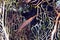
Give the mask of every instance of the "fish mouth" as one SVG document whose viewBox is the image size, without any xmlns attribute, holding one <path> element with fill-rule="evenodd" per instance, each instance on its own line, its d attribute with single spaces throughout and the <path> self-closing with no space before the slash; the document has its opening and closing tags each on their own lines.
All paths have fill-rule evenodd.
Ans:
<svg viewBox="0 0 60 40">
<path fill-rule="evenodd" d="M 60 5 L 56 7 L 56 9 L 60 14 Z"/>
</svg>

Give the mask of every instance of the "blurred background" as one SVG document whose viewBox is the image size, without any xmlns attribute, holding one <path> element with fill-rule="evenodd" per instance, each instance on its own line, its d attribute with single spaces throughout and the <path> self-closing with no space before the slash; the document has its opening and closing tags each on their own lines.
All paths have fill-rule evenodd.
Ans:
<svg viewBox="0 0 60 40">
<path fill-rule="evenodd" d="M 55 11 L 57 5 L 56 5 L 58 0 L 37 0 L 35 1 L 35 0 L 3 0 L 3 1 L 0 1 L 0 5 L 3 4 L 2 2 L 4 1 L 5 2 L 5 5 L 4 6 L 6 7 L 4 8 L 4 25 L 6 29 L 6 31 L 9 34 L 9 40 L 50 40 L 51 33 L 53 29 L 55 24 L 55 22 L 54 22 L 56 20 L 57 15 Z M 39 15 L 33 19 L 32 22 L 29 23 L 26 27 L 22 29 L 22 31 L 20 33 L 16 33 L 18 29 L 22 24 L 25 21 L 37 14 Z M 54 36 L 54 40 L 60 40 L 60 27 L 59 27 L 60 25 L 58 24 L 58 27 L 57 30 L 58 30 Z M 0 10 L 2 10 L 2 7 L 0 6 Z M 39 4 L 38 6 L 40 7 L 36 7 L 38 3 Z M 0 29 L 1 31 L 0 32 L 2 31 L 2 28 Z M 16 34 L 19 34 L 19 35 L 16 35 Z M 1 16 L 0 17 L 1 18 Z M 39 4 L 40 3 L 40 4 Z M 0 12 L 1 12 L 1 11 Z M 1 14 L 1 13 L 0 13 Z"/>
</svg>

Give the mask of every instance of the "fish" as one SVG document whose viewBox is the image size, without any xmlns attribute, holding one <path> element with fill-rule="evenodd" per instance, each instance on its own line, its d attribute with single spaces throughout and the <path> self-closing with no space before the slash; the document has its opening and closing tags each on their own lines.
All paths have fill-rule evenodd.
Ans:
<svg viewBox="0 0 60 40">
<path fill-rule="evenodd" d="M 21 32 L 23 28 L 25 28 L 36 16 L 36 15 L 32 17 L 22 23 L 22 24 L 18 29 L 17 33 Z"/>
</svg>

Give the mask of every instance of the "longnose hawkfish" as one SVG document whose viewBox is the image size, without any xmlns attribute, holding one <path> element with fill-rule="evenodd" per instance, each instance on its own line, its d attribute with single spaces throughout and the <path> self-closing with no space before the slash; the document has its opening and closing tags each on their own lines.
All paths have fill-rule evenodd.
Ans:
<svg viewBox="0 0 60 40">
<path fill-rule="evenodd" d="M 25 28 L 36 16 L 36 15 L 30 18 L 24 22 L 22 24 L 18 29 L 17 33 L 21 32 L 23 28 Z"/>
</svg>

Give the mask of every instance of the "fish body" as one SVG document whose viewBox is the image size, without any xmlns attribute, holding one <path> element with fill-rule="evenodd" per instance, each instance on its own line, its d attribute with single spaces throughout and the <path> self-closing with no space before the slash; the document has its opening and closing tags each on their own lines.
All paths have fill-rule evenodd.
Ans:
<svg viewBox="0 0 60 40">
<path fill-rule="evenodd" d="M 30 18 L 24 22 L 22 24 L 19 28 L 17 33 L 21 32 L 23 28 L 25 28 L 36 16 L 36 15 Z"/>
</svg>

